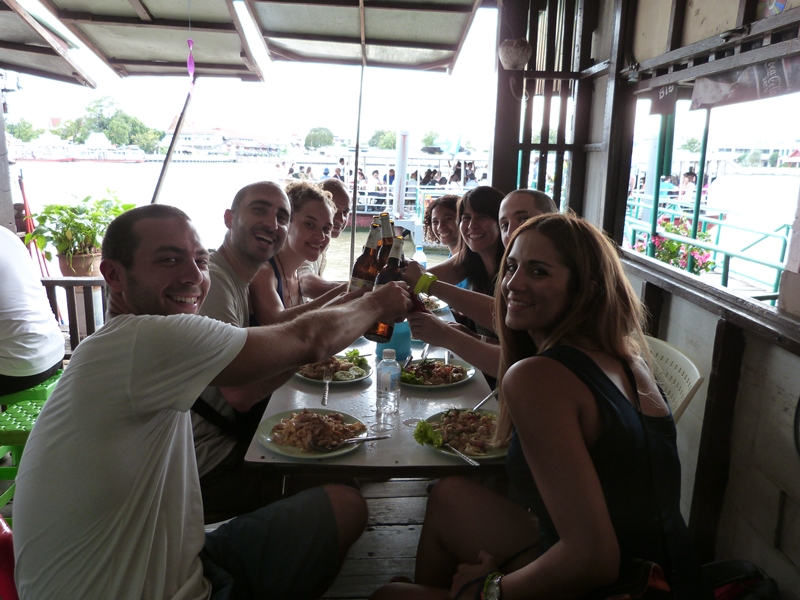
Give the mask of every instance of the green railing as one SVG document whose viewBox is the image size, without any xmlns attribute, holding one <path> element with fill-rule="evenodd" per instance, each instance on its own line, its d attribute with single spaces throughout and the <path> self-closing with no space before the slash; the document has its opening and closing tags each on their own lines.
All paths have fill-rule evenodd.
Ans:
<svg viewBox="0 0 800 600">
<path fill-rule="evenodd" d="M 752 296 L 756 299 L 768 301 L 774 305 L 785 265 L 791 227 L 786 224 L 780 226 L 773 231 L 764 231 L 727 223 L 723 211 L 713 211 L 716 216 L 700 215 L 698 219 L 698 230 L 708 232 L 710 226 L 715 227 L 714 243 L 707 242 L 666 232 L 660 227 L 657 232 L 659 236 L 713 253 L 715 265 L 714 270 L 721 272 L 721 285 L 727 288 L 730 276 L 734 274 L 757 285 L 767 287 L 766 293 Z M 652 197 L 629 198 L 625 222 L 625 234 L 632 248 L 638 240 L 648 242 L 653 223 L 641 219 L 643 210 L 653 210 Z M 738 251 L 720 246 L 720 235 L 723 227 L 742 232 L 761 236 Z M 775 277 L 769 280 L 762 280 L 752 275 L 731 269 L 731 262 L 733 258 L 775 270 Z M 777 239 L 780 245 L 777 261 L 760 259 L 745 252 L 770 239 Z M 657 216 L 665 215 L 676 218 L 683 217 L 691 218 L 691 214 L 686 211 L 682 203 L 669 198 L 662 198 Z M 687 265 L 686 270 L 691 270 L 691 265 Z"/>
</svg>

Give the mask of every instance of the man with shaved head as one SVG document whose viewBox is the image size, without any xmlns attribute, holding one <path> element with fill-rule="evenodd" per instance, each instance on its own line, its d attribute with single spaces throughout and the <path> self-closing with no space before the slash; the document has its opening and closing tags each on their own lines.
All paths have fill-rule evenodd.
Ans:
<svg viewBox="0 0 800 600">
<path fill-rule="evenodd" d="M 208 386 L 192 408 L 192 424 L 205 513 L 209 519 L 218 520 L 253 510 L 266 503 L 267 498 L 263 489 L 263 477 L 256 477 L 244 468 L 244 455 L 265 407 L 267 397 L 289 377 L 289 373 L 243 386 L 227 387 Z M 209 267 L 211 288 L 199 314 L 242 328 L 250 326 L 249 284 L 262 266 L 282 248 L 287 237 L 291 208 L 288 198 L 280 185 L 264 181 L 245 186 L 235 195 L 230 209 L 225 210 L 224 219 L 227 230 L 222 246 L 210 254 Z"/>
</svg>

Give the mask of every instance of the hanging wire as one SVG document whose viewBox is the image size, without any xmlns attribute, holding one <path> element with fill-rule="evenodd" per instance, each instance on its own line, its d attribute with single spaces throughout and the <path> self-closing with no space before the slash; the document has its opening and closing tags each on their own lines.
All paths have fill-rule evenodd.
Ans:
<svg viewBox="0 0 800 600">
<path fill-rule="evenodd" d="M 352 208 L 351 213 L 353 216 L 351 228 L 350 251 L 350 260 L 348 273 L 352 272 L 353 266 L 355 259 L 355 242 L 357 223 L 358 176 L 359 153 L 360 147 L 360 134 L 362 110 L 363 86 L 365 67 L 362 61 L 361 69 L 358 106 L 356 142 L 355 149 L 355 158 L 353 171 L 354 181 L 353 187 Z"/>
</svg>

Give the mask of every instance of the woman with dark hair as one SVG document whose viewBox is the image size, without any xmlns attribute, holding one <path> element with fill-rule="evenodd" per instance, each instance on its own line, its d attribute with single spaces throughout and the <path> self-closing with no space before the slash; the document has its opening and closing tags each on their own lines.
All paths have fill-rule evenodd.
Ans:
<svg viewBox="0 0 800 600">
<path fill-rule="evenodd" d="M 487 597 L 506 600 L 607 597 L 600 590 L 618 581 L 622 567 L 639 558 L 660 564 L 675 600 L 707 598 L 680 509 L 680 472 L 675 427 L 670 410 L 656 384 L 647 360 L 648 350 L 642 330 L 644 311 L 624 273 L 615 245 L 592 225 L 574 216 L 555 214 L 536 217 L 523 224 L 512 236 L 502 262 L 495 300 L 502 353 L 500 376 L 500 413 L 494 437 L 496 445 L 510 442 L 506 466 L 517 497 L 515 502 L 465 478 L 447 478 L 434 485 L 428 504 L 416 559 L 416 585 L 392 584 L 375 593 L 373 599 L 410 598 L 431 599 Z"/>
<path fill-rule="evenodd" d="M 423 236 L 426 241 L 437 243 L 447 246 L 451 256 L 457 251 L 460 235 L 456 219 L 457 213 L 457 205 L 461 196 L 450 194 L 435 199 L 428 204 L 423 219 Z"/>
<path fill-rule="evenodd" d="M 404 274 L 405 282 L 414 289 L 420 279 L 424 278 L 423 282 L 440 280 L 454 285 L 466 278 L 471 290 L 490 295 L 494 293 L 494 281 L 503 251 L 498 221 L 498 212 L 504 194 L 495 188 L 487 186 L 469 190 L 457 204 L 456 217 L 460 233 L 460 237 L 456 251 L 451 258 L 433 267 L 424 273 L 417 263 L 410 263 Z M 427 292 L 428 283 L 426 289 L 421 291 Z"/>
<path fill-rule="evenodd" d="M 431 180 L 432 175 L 432 171 L 431 169 L 427 169 L 423 177 L 420 182 L 420 185 L 423 186 L 429 185 Z"/>
</svg>

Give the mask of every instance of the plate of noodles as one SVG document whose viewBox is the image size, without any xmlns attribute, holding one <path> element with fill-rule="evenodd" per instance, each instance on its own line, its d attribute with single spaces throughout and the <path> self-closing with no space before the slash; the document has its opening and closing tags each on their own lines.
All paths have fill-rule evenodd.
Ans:
<svg viewBox="0 0 800 600">
<path fill-rule="evenodd" d="M 367 359 L 361 355 L 358 349 L 347 351 L 344 355 L 337 355 L 316 363 L 303 366 L 296 374 L 307 381 L 323 382 L 324 368 L 331 368 L 333 376 L 331 385 L 351 383 L 364 380 L 371 375 L 372 369 Z"/>
<path fill-rule="evenodd" d="M 507 453 L 507 446 L 495 447 L 492 442 L 497 419 L 496 412 L 488 410 L 480 410 L 476 411 L 453 408 L 437 413 L 418 423 L 414 435 L 417 442 L 431 446 L 434 450 L 452 456 L 457 456 L 450 450 L 442 445 L 447 443 L 471 458 L 478 460 L 486 460 L 505 457 Z"/>
<path fill-rule="evenodd" d="M 445 388 L 461 384 L 469 380 L 475 375 L 476 369 L 467 363 L 459 360 L 451 360 L 448 366 L 443 359 L 413 360 L 401 373 L 401 385 L 433 389 Z"/>
<path fill-rule="evenodd" d="M 355 437 L 366 436 L 367 430 L 366 424 L 349 414 L 323 408 L 314 408 L 313 410 L 305 409 L 290 410 L 274 414 L 264 419 L 256 431 L 256 437 L 263 446 L 274 453 L 294 458 L 305 459 L 315 459 L 339 456 L 357 450 L 362 443 L 347 444 L 331 451 L 320 451 L 310 447 L 312 441 L 319 446 L 324 446 L 328 443 L 337 443 L 342 440 Z"/>
</svg>

